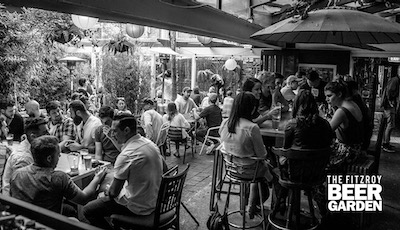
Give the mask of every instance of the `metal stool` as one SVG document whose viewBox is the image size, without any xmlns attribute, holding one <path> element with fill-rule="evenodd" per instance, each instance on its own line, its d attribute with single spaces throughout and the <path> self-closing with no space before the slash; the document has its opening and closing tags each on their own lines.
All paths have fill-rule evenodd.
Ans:
<svg viewBox="0 0 400 230">
<path fill-rule="evenodd" d="M 226 204 L 228 208 L 229 206 L 232 183 L 236 183 L 240 185 L 240 209 L 238 210 L 228 212 L 228 217 L 229 225 L 233 227 L 241 229 L 245 229 L 254 228 L 262 224 L 264 229 L 266 228 L 264 211 L 263 202 L 262 187 L 263 177 L 257 177 L 257 171 L 262 168 L 261 161 L 266 160 L 263 158 L 250 157 L 243 158 L 235 156 L 225 152 L 222 152 L 225 165 L 225 177 L 228 181 L 229 184 L 227 192 Z M 259 222 L 251 226 L 246 226 L 246 206 L 245 201 L 246 197 L 245 192 L 245 187 L 250 185 L 252 183 L 257 183 L 261 210 L 261 218 Z M 235 213 L 240 213 L 242 216 L 242 224 L 241 226 L 229 221 L 229 216 Z M 250 165 L 244 164 L 240 164 L 241 160 L 251 160 L 255 162 Z"/>
</svg>

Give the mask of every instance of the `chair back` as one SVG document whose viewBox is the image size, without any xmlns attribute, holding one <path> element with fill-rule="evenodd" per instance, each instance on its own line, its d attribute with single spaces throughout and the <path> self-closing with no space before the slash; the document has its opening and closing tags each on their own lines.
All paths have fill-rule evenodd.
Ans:
<svg viewBox="0 0 400 230">
<path fill-rule="evenodd" d="M 158 228 L 162 228 L 164 226 L 168 225 L 176 219 L 179 225 L 179 216 L 181 200 L 182 193 L 184 184 L 190 165 L 188 163 L 186 167 L 182 172 L 178 173 L 178 167 L 176 166 L 170 170 L 165 173 L 162 177 L 162 179 L 158 196 L 155 212 L 155 221 L 154 226 L 158 226 Z M 160 216 L 169 212 L 174 212 L 173 218 L 167 221 L 160 226 Z"/>
<path fill-rule="evenodd" d="M 2 187 L 2 180 L 5 167 L 7 160 L 10 155 L 12 151 L 6 145 L 0 144 L 0 191 Z"/>
<path fill-rule="evenodd" d="M 372 154 L 375 158 L 375 167 L 376 173 L 378 173 L 379 167 L 380 157 L 382 149 L 381 147 L 382 145 L 384 133 L 387 122 L 387 117 L 385 117 L 383 116 L 380 121 L 379 129 L 378 130 L 377 139 L 375 145 L 374 151 Z"/>
<path fill-rule="evenodd" d="M 330 147 L 329 148 L 319 149 L 290 149 L 272 148 L 273 153 L 280 157 L 285 157 L 286 159 L 285 164 L 279 166 L 280 172 L 279 178 L 279 182 L 282 186 L 287 187 L 310 187 L 321 184 L 325 181 L 326 177 L 326 172 L 325 170 L 328 163 L 332 151 Z"/>
<path fill-rule="evenodd" d="M 170 140 L 171 141 L 182 141 L 183 139 L 183 132 L 181 127 L 170 126 L 168 130 L 168 137 Z"/>
<path fill-rule="evenodd" d="M 159 147 L 165 144 L 167 137 L 169 128 L 169 124 L 167 121 L 165 124 L 164 122 L 161 126 L 157 136 L 156 145 Z"/>
<path fill-rule="evenodd" d="M 262 160 L 266 160 L 264 158 L 248 157 L 241 157 L 233 155 L 225 151 L 221 150 L 221 152 L 223 155 L 224 162 L 225 166 L 226 177 L 231 180 L 234 181 L 243 181 L 245 180 L 250 181 L 254 181 L 257 177 L 257 173 L 260 167 L 260 164 Z"/>
</svg>

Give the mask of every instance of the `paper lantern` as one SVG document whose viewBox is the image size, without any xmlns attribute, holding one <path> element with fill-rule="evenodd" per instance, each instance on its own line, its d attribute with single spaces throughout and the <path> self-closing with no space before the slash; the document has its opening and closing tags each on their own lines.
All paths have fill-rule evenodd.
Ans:
<svg viewBox="0 0 400 230">
<path fill-rule="evenodd" d="M 208 37 L 204 36 L 197 36 L 197 40 L 204 45 L 210 44 L 211 43 L 213 38 Z"/>
<path fill-rule="evenodd" d="M 98 18 L 94 18 L 86 16 L 76 15 L 72 14 L 71 17 L 74 24 L 78 27 L 84 30 L 90 29 L 94 27 L 99 20 Z"/>
<path fill-rule="evenodd" d="M 232 70 L 236 69 L 237 65 L 237 62 L 233 59 L 232 58 L 227 60 L 226 59 L 225 65 L 224 63 L 225 68 L 232 71 Z"/>
<path fill-rule="evenodd" d="M 133 38 L 137 38 L 141 37 L 144 33 L 144 26 L 131 24 L 126 24 L 126 32 L 129 36 Z"/>
</svg>

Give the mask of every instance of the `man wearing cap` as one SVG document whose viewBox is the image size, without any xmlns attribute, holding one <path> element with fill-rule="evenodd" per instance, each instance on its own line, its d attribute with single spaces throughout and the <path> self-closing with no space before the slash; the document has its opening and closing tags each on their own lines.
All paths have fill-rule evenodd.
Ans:
<svg viewBox="0 0 400 230">
<path fill-rule="evenodd" d="M 209 106 L 202 110 L 203 111 L 199 114 L 195 113 L 194 111 L 194 116 L 196 120 L 200 119 L 201 118 L 205 118 L 206 120 L 206 126 L 208 127 L 202 128 L 198 128 L 197 132 L 196 133 L 196 137 L 199 141 L 203 142 L 206 135 L 208 129 L 214 127 L 216 127 L 220 125 L 222 121 L 222 115 L 221 110 L 216 104 L 216 103 L 218 99 L 218 95 L 215 93 L 210 93 L 209 96 Z M 212 136 L 217 137 L 219 136 L 218 131 L 219 130 L 212 130 L 209 135 Z M 213 142 L 207 149 L 207 154 L 211 153 L 215 146 Z"/>
<path fill-rule="evenodd" d="M 284 98 L 289 102 L 293 101 L 296 95 L 294 92 L 298 87 L 298 81 L 299 81 L 294 75 L 290 75 L 286 80 L 286 86 L 283 87 L 280 91 Z"/>
<path fill-rule="evenodd" d="M 314 71 L 312 71 L 306 75 L 307 83 L 304 84 L 300 86 L 300 90 L 302 89 L 306 89 L 310 90 L 314 97 L 315 97 L 316 101 L 319 105 L 322 104 L 327 104 L 324 92 L 324 87 L 326 86 L 327 82 L 323 81 L 319 76 L 318 72 Z"/>
<path fill-rule="evenodd" d="M 144 106 L 144 108 L 143 106 L 144 111 L 141 117 L 141 125 L 145 132 L 147 138 L 156 143 L 157 139 L 158 133 L 163 123 L 162 117 L 158 112 L 154 110 L 154 104 L 153 100 L 147 98 L 143 100 Z"/>
<path fill-rule="evenodd" d="M 184 87 L 182 93 L 182 97 L 177 97 L 177 100 L 176 98 L 175 103 L 177 107 L 178 112 L 182 114 L 185 118 L 188 118 L 190 116 L 190 112 L 195 108 L 197 109 L 198 107 L 190 96 L 192 91 L 189 87 Z"/>
</svg>

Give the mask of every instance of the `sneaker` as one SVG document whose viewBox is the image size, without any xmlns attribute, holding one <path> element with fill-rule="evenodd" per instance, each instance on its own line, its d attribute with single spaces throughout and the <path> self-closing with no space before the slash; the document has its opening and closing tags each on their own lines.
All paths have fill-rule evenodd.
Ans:
<svg viewBox="0 0 400 230">
<path fill-rule="evenodd" d="M 382 145 L 382 149 L 386 152 L 390 153 L 394 153 L 395 152 L 394 147 L 389 144 L 385 143 L 383 144 Z"/>
<path fill-rule="evenodd" d="M 206 154 L 207 155 L 211 155 L 212 154 L 215 147 L 215 144 L 211 144 L 211 145 L 207 147 Z"/>
</svg>

